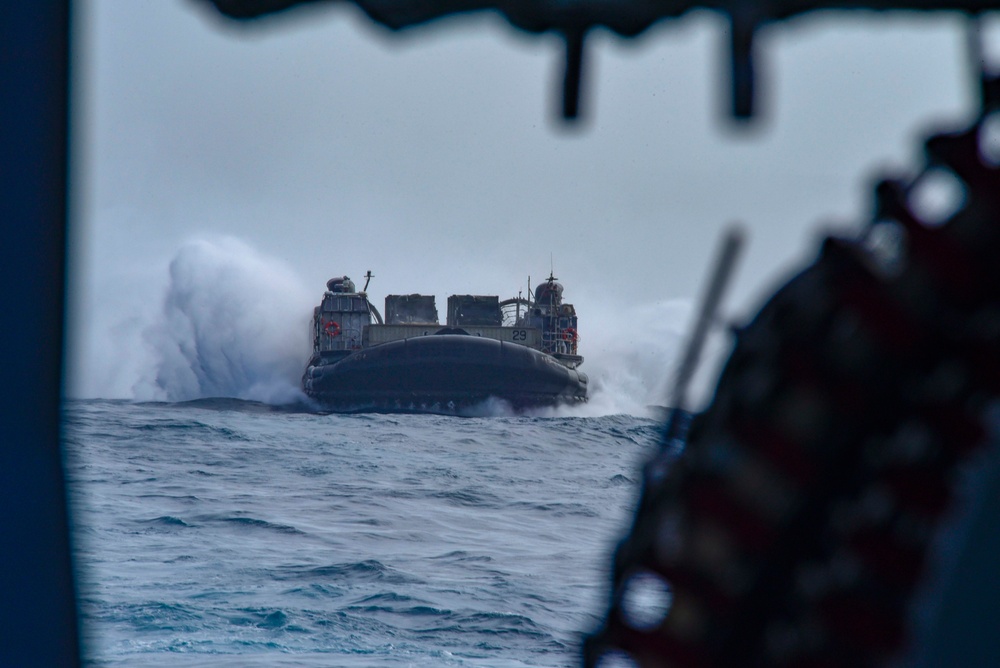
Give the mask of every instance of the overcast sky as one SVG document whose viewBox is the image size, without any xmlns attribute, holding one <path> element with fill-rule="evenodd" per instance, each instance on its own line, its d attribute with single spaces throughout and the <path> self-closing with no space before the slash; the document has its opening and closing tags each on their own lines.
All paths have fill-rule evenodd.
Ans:
<svg viewBox="0 0 1000 668">
<path fill-rule="evenodd" d="M 332 275 L 375 273 L 371 291 L 377 305 L 386 293 L 436 293 L 440 309 L 449 293 L 512 294 L 549 274 L 550 260 L 581 315 L 581 331 L 627 332 L 620 305 L 689 301 L 697 295 L 722 227 L 743 220 L 751 235 L 726 312 L 750 315 L 768 291 L 816 252 L 815 238 L 832 223 L 855 230 L 870 206 L 870 180 L 883 167 L 917 167 L 919 140 L 933 124 L 961 125 L 970 118 L 972 99 L 960 16 L 820 15 L 785 23 L 760 35 L 760 117 L 753 132 L 736 132 L 726 120 L 725 24 L 713 14 L 699 13 L 658 26 L 631 42 L 602 32 L 589 41 L 585 127 L 569 131 L 555 120 L 562 46 L 555 37 L 520 34 L 494 15 L 455 18 L 395 35 L 373 24 L 352 6 L 331 6 L 249 26 L 228 23 L 197 3 L 181 0 L 93 0 L 76 3 L 72 272 L 73 307 L 70 392 L 78 396 L 127 396 L 136 371 L 108 371 L 138 350 L 146 322 L 162 307 L 170 262 L 192 237 L 232 237 L 293 273 L 312 303 Z"/>
</svg>

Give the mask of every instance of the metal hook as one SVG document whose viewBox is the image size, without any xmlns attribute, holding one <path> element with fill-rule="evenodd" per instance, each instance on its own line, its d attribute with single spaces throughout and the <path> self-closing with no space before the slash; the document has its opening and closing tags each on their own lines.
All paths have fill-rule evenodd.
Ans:
<svg viewBox="0 0 1000 668">
<path fill-rule="evenodd" d="M 564 119 L 568 121 L 575 121 L 579 115 L 580 94 L 582 77 L 584 44 L 586 29 L 580 28 L 565 31 L 564 35 L 566 43 L 566 55 L 563 88 L 563 99 L 562 114 Z"/>
<path fill-rule="evenodd" d="M 730 14 L 731 26 L 731 72 L 733 115 L 737 120 L 748 120 L 752 118 L 754 111 L 754 86 L 755 82 L 753 52 L 753 42 L 756 25 L 755 21 L 743 15 Z"/>
</svg>

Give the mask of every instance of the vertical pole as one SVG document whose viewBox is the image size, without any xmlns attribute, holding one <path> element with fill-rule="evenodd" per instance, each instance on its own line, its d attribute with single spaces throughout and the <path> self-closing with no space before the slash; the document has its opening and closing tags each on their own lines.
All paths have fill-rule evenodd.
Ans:
<svg viewBox="0 0 1000 668">
<path fill-rule="evenodd" d="M 4 547 L 0 552 L 0 666 L 78 666 L 79 645 L 60 441 L 60 414 L 65 306 L 65 250 L 67 207 L 69 72 L 69 0 L 36 0 L 6 3 L 0 17 L 0 146 L 5 151 L 0 160 L 0 305 L 4 325 L 0 330 L 0 347 L 5 353 L 0 369 L 0 529 Z"/>
<path fill-rule="evenodd" d="M 694 327 L 688 340 L 675 376 L 669 399 L 670 415 L 668 419 L 664 447 L 670 444 L 670 439 L 675 437 L 679 412 L 685 408 L 687 389 L 697 367 L 704 344 L 730 279 L 740 252 L 744 243 L 744 233 L 740 227 L 734 226 L 727 230 L 717 255 L 709 282 L 702 297 L 701 304 Z"/>
</svg>

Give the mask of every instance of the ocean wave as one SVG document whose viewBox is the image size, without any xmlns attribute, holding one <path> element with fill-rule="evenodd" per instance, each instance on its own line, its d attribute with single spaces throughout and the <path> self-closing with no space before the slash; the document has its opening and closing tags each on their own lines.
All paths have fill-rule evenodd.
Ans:
<svg viewBox="0 0 1000 668">
<path fill-rule="evenodd" d="M 279 580 L 320 579 L 326 581 L 380 581 L 403 584 L 413 582 L 413 578 L 374 559 L 355 562 L 348 562 L 323 566 L 307 567 L 293 567 L 278 570 L 273 576 Z"/>
<path fill-rule="evenodd" d="M 79 563 L 82 618 L 90 661 L 96 665 L 132 666 L 177 665 L 271 666 L 301 655 L 305 666 L 575 666 L 578 634 L 594 624 L 606 591 L 608 555 L 634 502 L 642 458 L 656 445 L 660 427 L 655 421 L 627 416 L 473 418 L 418 415 L 320 415 L 264 410 L 253 401 L 147 403 L 91 401 L 67 402 L 67 467 Z"/>
<path fill-rule="evenodd" d="M 191 526 L 182 520 L 182 519 L 170 516 L 161 516 L 153 519 L 144 521 L 145 524 L 160 525 L 171 527 L 187 527 Z"/>
<path fill-rule="evenodd" d="M 217 521 L 237 526 L 258 529 L 263 529 L 283 534 L 298 535 L 305 535 L 305 532 L 298 529 L 293 526 L 275 523 L 250 517 L 223 517 L 216 520 Z"/>
</svg>

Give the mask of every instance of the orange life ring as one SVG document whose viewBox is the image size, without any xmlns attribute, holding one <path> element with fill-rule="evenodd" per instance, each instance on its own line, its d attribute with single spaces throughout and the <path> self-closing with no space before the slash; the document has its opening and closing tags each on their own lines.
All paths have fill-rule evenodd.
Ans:
<svg viewBox="0 0 1000 668">
<path fill-rule="evenodd" d="M 331 320 L 326 323 L 324 330 L 328 335 L 332 337 L 336 337 L 341 334 L 341 330 L 340 325 L 336 322 Z"/>
<path fill-rule="evenodd" d="M 563 330 L 562 335 L 563 339 L 574 343 L 578 341 L 579 337 L 577 332 L 575 328 L 570 327 Z"/>
</svg>

